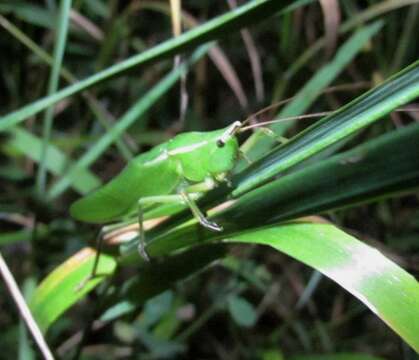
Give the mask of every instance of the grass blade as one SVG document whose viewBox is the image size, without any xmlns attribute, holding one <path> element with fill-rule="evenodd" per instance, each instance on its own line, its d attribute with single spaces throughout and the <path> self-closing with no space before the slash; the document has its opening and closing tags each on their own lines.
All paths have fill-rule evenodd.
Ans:
<svg viewBox="0 0 419 360">
<path fill-rule="evenodd" d="M 54 58 L 49 80 L 47 93 L 49 97 L 57 91 L 59 82 L 61 68 L 65 50 L 69 23 L 69 15 L 71 7 L 71 0 L 62 0 L 61 2 L 59 14 L 56 21 L 56 39 L 54 49 L 53 60 Z M 43 143 L 40 161 L 36 179 L 38 194 L 41 195 L 45 192 L 46 182 L 46 153 L 51 137 L 54 107 L 52 105 L 46 109 L 43 121 Z"/>
<path fill-rule="evenodd" d="M 419 139 L 419 124 L 414 124 L 401 130 L 391 132 L 345 153 L 334 156 L 321 162 L 310 165 L 258 188 L 240 197 L 236 203 L 223 214 L 222 218 L 231 222 L 254 226 L 259 223 L 270 221 L 274 222 L 286 220 L 305 215 L 310 215 L 345 207 L 357 205 L 363 202 L 369 202 L 396 194 L 415 190 L 419 185 L 418 149 Z"/>
<path fill-rule="evenodd" d="M 227 209 L 213 217 L 214 221 L 223 226 L 224 231 L 218 235 L 200 230 L 199 224 L 192 224 L 168 230 L 164 222 L 155 228 L 150 235 L 151 240 L 147 247 L 150 256 L 163 256 L 181 248 L 192 246 L 198 242 L 223 239 L 231 234 L 245 229 L 292 219 L 304 215 L 310 215 L 331 210 L 345 206 L 351 206 L 415 189 L 419 186 L 419 171 L 417 165 L 417 145 L 419 141 L 419 125 L 413 125 L 405 129 L 388 134 L 350 151 L 333 157 L 322 163 L 315 164 L 265 185 L 242 196 Z M 133 256 L 131 250 L 126 256 Z M 325 172 L 334 176 L 324 176 Z M 161 225 L 163 231 L 158 231 Z M 305 180 L 310 179 L 310 184 Z"/>
<path fill-rule="evenodd" d="M 22 128 L 16 127 L 10 131 L 11 137 L 6 143 L 6 147 L 10 148 L 10 151 L 16 151 L 26 156 L 36 162 L 39 162 L 41 158 L 41 153 L 42 141 L 31 133 Z M 46 154 L 46 160 L 47 170 L 57 176 L 66 174 L 67 169 L 72 167 L 72 162 L 65 154 L 52 144 L 49 144 Z M 87 169 L 81 169 L 77 178 L 72 184 L 72 188 L 81 194 L 85 194 L 91 191 L 101 185 L 101 180 L 95 175 Z"/>
<path fill-rule="evenodd" d="M 382 84 L 363 95 L 342 108 L 338 112 L 319 121 L 302 132 L 282 146 L 278 147 L 237 175 L 233 181 L 236 188 L 232 193 L 235 197 L 263 183 L 279 173 L 316 154 L 348 136 L 378 120 L 391 111 L 400 106 L 407 103 L 419 96 L 419 60 Z"/>
<path fill-rule="evenodd" d="M 225 34 L 242 27 L 274 15 L 289 2 L 278 2 L 275 0 L 256 0 L 242 6 L 234 11 L 221 15 L 214 19 L 175 38 L 166 41 L 140 54 L 134 56 L 120 63 L 114 65 L 58 92 L 53 95 L 41 99 L 3 117 L 0 121 L 0 131 L 3 131 L 23 121 L 27 118 L 64 99 L 69 96 L 73 95 L 113 77 L 122 75 L 123 73 L 136 67 L 169 57 L 198 45 L 220 37 Z"/>
<path fill-rule="evenodd" d="M 414 350 L 419 351 L 419 308 L 419 283 L 409 274 L 375 249 L 359 241 L 330 224 L 295 223 L 286 225 L 269 227 L 251 231 L 241 234 L 230 236 L 228 241 L 268 245 L 316 269 L 336 282 L 356 297 L 368 307 L 407 342 Z"/>
<path fill-rule="evenodd" d="M 37 288 L 30 302 L 30 307 L 43 333 L 45 333 L 49 326 L 70 307 L 112 274 L 116 267 L 116 262 L 114 258 L 103 254 L 100 257 L 98 271 L 99 276 L 89 281 L 81 290 L 77 287 L 90 275 L 96 255 L 96 251 L 90 248 L 84 248 L 59 266 L 42 281 Z"/>
</svg>

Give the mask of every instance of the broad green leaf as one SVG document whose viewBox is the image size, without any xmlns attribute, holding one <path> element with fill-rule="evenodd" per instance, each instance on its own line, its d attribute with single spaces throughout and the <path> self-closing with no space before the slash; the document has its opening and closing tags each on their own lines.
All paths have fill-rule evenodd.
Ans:
<svg viewBox="0 0 419 360">
<path fill-rule="evenodd" d="M 186 32 L 179 36 L 164 42 L 142 53 L 133 56 L 123 61 L 105 69 L 73 85 L 71 85 L 52 95 L 41 99 L 3 117 L 0 121 L 0 131 L 3 131 L 23 121 L 29 117 L 62 100 L 69 96 L 73 95 L 113 77 L 121 75 L 127 71 L 137 67 L 143 65 L 172 56 L 176 54 L 209 41 L 216 39 L 235 30 L 275 15 L 279 10 L 287 5 L 291 1 L 261 0 L 254 0 L 240 7 L 235 10 L 219 16 L 198 27 Z"/>
<path fill-rule="evenodd" d="M 279 224 L 230 233 L 226 232 L 215 237 L 208 236 L 208 240 L 223 240 L 228 243 L 247 243 L 268 245 L 312 267 L 332 279 L 360 300 L 385 322 L 411 346 L 417 351 L 419 350 L 419 339 L 417 335 L 419 331 L 419 283 L 409 274 L 393 262 L 388 259 L 377 250 L 361 242 L 330 224 L 302 222 Z M 190 246 L 197 242 L 202 243 L 204 232 L 191 225 L 178 229 L 149 244 L 148 251 L 151 257 L 168 253 L 181 246 Z M 186 256 L 184 262 L 188 263 Z"/>
<path fill-rule="evenodd" d="M 85 286 L 80 289 L 80 286 L 86 278 L 90 275 L 94 262 L 96 251 L 90 248 L 84 248 L 70 258 L 59 266 L 42 281 L 37 288 L 29 304 L 34 317 L 42 331 L 46 332 L 49 326 L 70 307 L 82 298 L 99 284 L 112 274 L 116 267 L 116 262 L 114 258 L 110 256 L 102 254 L 99 261 L 97 273 L 101 275 L 87 282 Z"/>
<path fill-rule="evenodd" d="M 387 258 L 377 250 L 361 242 L 330 224 L 298 223 L 291 223 L 250 230 L 242 233 L 234 234 L 228 237 L 228 242 L 237 242 L 268 245 L 316 269 L 336 282 L 360 300 L 408 343 L 414 350 L 419 351 L 419 284 L 415 278 Z"/>
</svg>

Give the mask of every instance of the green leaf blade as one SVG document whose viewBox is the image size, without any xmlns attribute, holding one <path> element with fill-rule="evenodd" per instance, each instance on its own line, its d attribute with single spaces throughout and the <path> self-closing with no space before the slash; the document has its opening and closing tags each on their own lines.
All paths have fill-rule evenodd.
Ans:
<svg viewBox="0 0 419 360">
<path fill-rule="evenodd" d="M 325 160 L 308 166 L 260 187 L 240 197 L 234 205 L 223 213 L 219 215 L 220 221 L 233 222 L 239 224 L 244 224 L 248 227 L 263 223 L 283 221 L 301 216 L 317 214 L 336 209 L 356 205 L 367 202 L 414 190 L 419 187 L 418 147 L 419 139 L 419 124 L 413 124 L 400 130 L 391 132 L 348 151 Z"/>
<path fill-rule="evenodd" d="M 50 96 L 43 98 L 9 114 L 0 119 L 0 131 L 3 131 L 18 124 L 29 117 L 62 100 L 102 82 L 121 75 L 129 70 L 155 61 L 164 59 L 191 48 L 218 38 L 228 32 L 242 27 L 274 15 L 282 8 L 286 6 L 290 1 L 283 2 L 279 2 L 275 0 L 256 0 L 246 4 L 235 10 L 219 16 L 198 27 L 186 32 L 179 36 L 164 42 L 142 53 L 133 56 L 121 62 L 107 68 L 73 85 L 71 85 Z"/>
<path fill-rule="evenodd" d="M 113 273 L 116 267 L 116 262 L 114 258 L 110 256 L 101 254 L 99 262 L 97 273 L 101 275 L 88 282 L 83 288 L 79 288 L 80 285 L 91 273 L 95 259 L 96 253 L 92 248 L 84 248 L 59 266 L 45 278 L 37 288 L 30 302 L 30 307 L 35 319 L 44 333 L 52 323 L 70 307 L 82 298 Z"/>
<path fill-rule="evenodd" d="M 361 96 L 345 106 L 337 113 L 324 118 L 302 132 L 284 145 L 273 150 L 261 159 L 250 166 L 244 171 L 236 176 L 234 181 L 236 188 L 233 192 L 233 196 L 238 196 L 267 181 L 275 175 L 286 170 L 312 156 L 372 123 L 396 108 L 414 99 L 419 96 L 419 60 L 382 84 Z"/>
<path fill-rule="evenodd" d="M 359 299 L 407 342 L 414 350 L 419 351 L 419 290 L 419 283 L 409 274 L 397 265 L 388 259 L 377 250 L 367 245 L 329 224 L 295 223 L 279 226 L 273 226 L 250 231 L 228 237 L 230 241 L 268 245 L 318 270 L 336 282 Z"/>
</svg>

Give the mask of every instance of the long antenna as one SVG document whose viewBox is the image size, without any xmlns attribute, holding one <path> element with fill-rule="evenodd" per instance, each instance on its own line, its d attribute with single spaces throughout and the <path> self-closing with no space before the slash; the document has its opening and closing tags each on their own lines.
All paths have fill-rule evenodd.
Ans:
<svg viewBox="0 0 419 360">
<path fill-rule="evenodd" d="M 329 87 L 325 89 L 321 92 L 322 94 L 338 92 L 342 91 L 355 90 L 363 88 L 367 88 L 371 86 L 371 82 L 363 81 L 360 82 L 347 84 L 343 84 Z M 253 118 L 258 116 L 268 111 L 279 108 L 281 106 L 291 101 L 298 96 L 294 96 L 274 103 L 254 113 L 249 115 L 242 123 L 244 125 L 251 121 Z"/>
<path fill-rule="evenodd" d="M 260 122 L 246 126 L 242 126 L 237 132 L 243 132 L 247 130 L 264 126 L 284 121 L 300 120 L 319 117 L 331 115 L 338 112 L 337 110 L 335 111 L 327 111 L 301 115 L 295 116 L 284 117 L 273 120 L 268 121 Z M 415 106 L 415 104 L 411 104 L 414 106 L 395 109 L 392 111 L 397 112 L 419 112 L 419 106 Z"/>
<path fill-rule="evenodd" d="M 284 121 L 299 120 L 311 118 L 320 117 L 330 115 L 336 112 L 337 111 L 325 111 L 327 112 L 322 112 L 307 114 L 302 115 L 285 117 L 273 120 L 261 122 L 242 127 L 238 132 L 242 132 L 251 129 Z"/>
</svg>

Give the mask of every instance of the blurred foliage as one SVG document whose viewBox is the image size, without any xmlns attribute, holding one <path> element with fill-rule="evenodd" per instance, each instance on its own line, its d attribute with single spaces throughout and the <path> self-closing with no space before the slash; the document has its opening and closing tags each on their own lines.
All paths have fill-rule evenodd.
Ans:
<svg viewBox="0 0 419 360">
<path fill-rule="evenodd" d="M 416 168 L 419 111 L 413 102 L 419 91 L 417 30 L 419 25 L 419 0 L 358 1 L 240 1 L 241 11 L 230 10 L 236 1 L 182 1 L 184 34 L 173 40 L 170 4 L 165 1 L 72 0 L 70 12 L 62 11 L 62 1 L 0 1 L 0 116 L 0 249 L 29 300 L 43 278 L 32 307 L 47 331 L 46 338 L 57 358 L 110 359 L 216 358 L 225 359 L 407 359 L 418 358 L 412 348 L 382 320 L 397 329 L 385 315 L 372 313 L 369 300 L 357 295 L 341 274 L 328 272 L 328 266 L 341 256 L 350 258 L 355 247 L 373 256 L 376 248 L 390 260 L 386 269 L 376 269 L 366 256 L 359 268 L 377 272 L 372 284 L 389 297 L 391 312 L 397 312 L 397 299 L 407 295 L 411 314 L 419 313 L 417 294 L 419 209 L 417 196 L 418 176 Z M 387 83 L 325 120 L 307 119 L 275 124 L 276 140 L 270 141 L 264 132 L 239 136 L 250 159 L 261 159 L 248 168 L 243 159 L 232 182 L 238 187 L 255 178 L 257 189 L 239 198 L 234 207 L 217 214 L 231 241 L 261 243 L 268 239 L 263 227 L 304 215 L 322 214 L 323 218 L 315 218 L 302 234 L 295 228 L 277 227 L 283 241 L 270 242 L 279 252 L 267 247 L 207 242 L 213 235 L 201 235 L 185 212 L 150 230 L 150 254 L 160 254 L 149 265 L 132 252 L 132 244 L 106 247 L 106 273 L 113 272 L 116 258 L 120 265 L 110 278 L 102 278 L 78 294 L 73 291 L 94 260 L 86 246 L 93 246 L 99 227 L 74 221 L 67 211 L 73 201 L 117 175 L 130 158 L 182 132 L 222 128 L 280 100 L 296 97 L 281 109 L 263 112 L 255 121 L 311 113 L 337 110 L 389 78 Z M 18 313 L 4 286 L 0 286 L 1 359 L 34 359 L 36 350 L 19 321 Z M 180 111 L 181 88 L 178 84 L 186 69 L 189 103 L 183 120 Z M 325 218 L 354 236 L 326 227 L 318 248 L 310 245 Z M 391 296 L 394 284 L 384 286 L 390 272 L 412 291 Z M 211 207 L 227 199 L 224 186 L 204 199 L 203 206 Z M 278 160 L 277 180 L 259 178 L 264 170 Z M 50 138 L 45 136 L 45 110 L 54 112 Z M 48 85 L 53 68 L 61 75 L 57 93 Z M 37 179 L 40 162 L 48 172 L 45 190 Z M 173 69 L 173 55 L 182 52 L 183 66 Z M 298 245 L 290 250 L 293 237 L 305 244 L 297 257 Z M 344 238 L 345 244 L 328 253 L 321 252 Z M 59 42 L 65 49 L 62 65 L 57 50 Z M 216 47 L 201 47 L 207 40 L 218 40 Z M 411 110 L 388 113 L 400 104 Z M 69 17 L 69 26 L 66 30 L 59 16 Z M 419 318 L 403 320 L 412 328 Z M 348 124 L 347 133 L 335 124 Z M 353 165 L 348 173 L 342 164 Z M 338 251 L 348 246 L 348 255 Z M 358 118 L 360 126 L 352 128 Z"/>
</svg>

